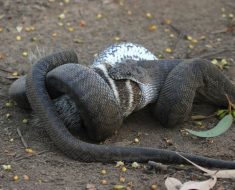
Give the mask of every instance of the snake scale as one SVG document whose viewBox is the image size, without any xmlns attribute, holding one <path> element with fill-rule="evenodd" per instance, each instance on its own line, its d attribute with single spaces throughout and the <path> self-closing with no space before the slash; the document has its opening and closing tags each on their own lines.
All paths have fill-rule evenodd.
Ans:
<svg viewBox="0 0 235 190">
<path fill-rule="evenodd" d="M 112 46 L 104 50 L 94 61 L 94 62 L 89 68 L 78 64 L 77 54 L 72 51 L 64 51 L 50 55 L 38 60 L 32 67 L 27 76 L 19 79 L 12 84 L 9 91 L 10 96 L 22 107 L 27 108 L 31 107 L 41 120 L 45 129 L 52 140 L 59 149 L 71 158 L 87 162 L 111 162 L 121 160 L 129 162 L 135 161 L 140 162 L 145 162 L 149 160 L 179 164 L 187 162 L 174 151 L 144 147 L 126 147 L 107 145 L 100 145 L 85 142 L 74 137 L 68 130 L 69 126 L 78 127 L 81 125 L 81 120 L 89 138 L 97 141 L 101 141 L 112 135 L 120 128 L 123 121 L 126 117 L 134 111 L 139 110 L 149 104 L 153 104 L 153 114 L 160 122 L 163 126 L 173 126 L 186 120 L 190 113 L 195 96 L 200 96 L 210 103 L 220 106 L 227 106 L 226 93 L 233 101 L 235 98 L 235 88 L 232 84 L 217 68 L 207 61 L 202 59 L 176 60 L 158 60 L 153 54 L 143 47 L 139 45 L 130 43 L 120 43 Z M 184 153 L 180 154 L 198 164 L 209 167 L 235 168 L 235 162 L 215 159 Z"/>
</svg>

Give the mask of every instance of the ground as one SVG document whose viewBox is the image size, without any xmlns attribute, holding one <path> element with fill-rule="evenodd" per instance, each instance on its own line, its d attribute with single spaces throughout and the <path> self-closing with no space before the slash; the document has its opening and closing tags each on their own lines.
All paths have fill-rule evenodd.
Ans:
<svg viewBox="0 0 235 190">
<path fill-rule="evenodd" d="M 149 189 L 154 184 L 160 189 L 165 189 L 164 181 L 167 176 L 173 176 L 183 181 L 208 179 L 194 169 L 178 170 L 159 172 L 146 169 L 147 164 L 142 164 L 137 170 L 126 164 L 127 171 L 123 172 L 120 168 L 115 168 L 115 164 L 83 163 L 69 159 L 58 150 L 54 146 L 42 128 L 36 128 L 32 123 L 32 118 L 29 112 L 22 110 L 16 106 L 8 106 L 9 99 L 7 93 L 9 86 L 17 76 L 25 74 L 30 67 L 28 56 L 36 48 L 53 51 L 59 49 L 75 49 L 79 56 L 79 63 L 89 65 L 96 54 L 109 45 L 118 41 L 127 41 L 142 44 L 160 58 L 185 58 L 203 56 L 211 60 L 225 58 L 230 65 L 224 72 L 231 80 L 235 80 L 234 52 L 235 48 L 234 17 L 235 4 L 234 0 L 199 0 L 195 1 L 179 0 L 166 0 L 162 1 L 150 0 L 146 1 L 134 0 L 103 0 L 99 1 L 57 0 L 8 0 L 0 2 L 0 96 L 0 165 L 11 165 L 11 170 L 7 171 L 0 167 L 0 189 L 64 189 L 68 190 L 79 189 L 86 189 L 87 184 L 94 184 L 97 189 L 113 189 L 114 185 L 118 184 L 126 186 L 130 189 Z M 200 129 L 191 121 L 171 129 L 165 129 L 152 118 L 147 110 L 132 115 L 125 122 L 119 133 L 104 143 L 117 143 L 125 145 L 157 147 L 202 155 L 220 159 L 235 160 L 235 129 L 234 125 L 224 134 L 218 137 L 210 139 L 197 138 L 182 133 L 183 127 Z M 218 180 L 215 189 L 223 189 L 230 190 L 235 189 L 235 181 L 230 179 Z M 203 105 L 193 111 L 202 114 L 211 114 L 215 110 L 207 105 Z M 205 127 L 213 127 L 219 119 L 214 117 L 202 122 Z M 26 142 L 31 148 L 26 152 L 16 128 L 20 130 Z M 135 138 L 139 138 L 139 143 L 133 143 Z M 124 177 L 126 182 L 120 182 L 120 177 Z M 106 170 L 107 174 L 101 174 L 101 170 Z M 106 180 L 107 184 L 102 184 L 101 180 Z M 31 149 L 34 153 L 28 153 Z"/>
</svg>

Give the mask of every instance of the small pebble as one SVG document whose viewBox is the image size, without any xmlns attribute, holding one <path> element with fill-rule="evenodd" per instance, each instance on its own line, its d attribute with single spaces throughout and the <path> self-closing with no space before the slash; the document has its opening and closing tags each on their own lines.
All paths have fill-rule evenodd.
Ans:
<svg viewBox="0 0 235 190">
<path fill-rule="evenodd" d="M 24 180 L 27 181 L 29 180 L 29 176 L 25 175 L 23 175 Z"/>
<path fill-rule="evenodd" d="M 86 26 L 86 22 L 83 20 L 80 21 L 80 26 L 82 27 Z"/>
<path fill-rule="evenodd" d="M 12 102 L 6 102 L 5 106 L 8 107 L 12 107 L 13 106 Z"/>
<path fill-rule="evenodd" d="M 53 34 L 52 32 L 52 37 L 56 37 L 57 35 L 57 33 L 55 31 Z"/>
<path fill-rule="evenodd" d="M 157 190 L 157 185 L 153 184 L 152 186 L 151 184 L 151 190 Z"/>
<path fill-rule="evenodd" d="M 27 124 L 28 123 L 28 119 L 24 119 L 23 118 L 22 123 Z"/>
<path fill-rule="evenodd" d="M 124 172 L 128 171 L 127 170 L 127 168 L 126 167 L 122 167 L 121 171 Z"/>
<path fill-rule="evenodd" d="M 66 18 L 64 17 L 66 17 L 64 13 L 62 13 L 57 17 L 62 20 Z"/>
<path fill-rule="evenodd" d="M 172 53 L 173 52 L 171 48 L 167 48 L 166 47 L 165 52 L 169 53 Z"/>
<path fill-rule="evenodd" d="M 31 154 L 35 152 L 30 148 L 26 148 L 25 150 L 26 152 Z"/>
<path fill-rule="evenodd" d="M 100 13 L 98 13 L 96 17 L 98 19 L 100 19 L 104 16 Z"/>
<path fill-rule="evenodd" d="M 16 181 L 20 180 L 19 179 L 19 178 L 16 174 L 14 177 L 13 175 L 13 180 Z"/>
<path fill-rule="evenodd" d="M 6 116 L 7 119 L 11 117 L 11 114 L 9 113 L 7 113 Z"/>
<path fill-rule="evenodd" d="M 103 185 L 107 185 L 107 180 L 101 180 L 101 184 Z"/>
<path fill-rule="evenodd" d="M 23 51 L 25 52 L 22 52 L 22 56 L 27 57 L 28 56 L 28 52 L 27 51 Z"/>
<path fill-rule="evenodd" d="M 170 25 L 172 22 L 172 20 L 170 19 L 164 19 L 164 23 L 168 25 Z"/>
<path fill-rule="evenodd" d="M 115 37 L 114 38 L 115 41 L 120 41 L 120 37 L 117 36 Z"/>
<path fill-rule="evenodd" d="M 17 35 L 16 38 L 17 41 L 21 41 L 22 39 L 23 38 L 19 35 Z"/>
<path fill-rule="evenodd" d="M 146 18 L 151 19 L 152 17 L 151 13 L 149 12 L 148 12 L 145 14 Z"/>
<path fill-rule="evenodd" d="M 124 183 L 125 182 L 125 178 L 121 176 L 119 179 L 120 182 Z"/>
<path fill-rule="evenodd" d="M 128 15 L 132 15 L 132 11 L 130 10 L 128 10 L 127 13 Z"/>
<path fill-rule="evenodd" d="M 154 32 L 152 31 L 156 31 L 157 27 L 155 24 L 151 24 L 150 26 L 149 24 L 149 28 L 148 26 L 149 31 Z"/>
<path fill-rule="evenodd" d="M 134 141 L 135 143 L 139 143 L 139 139 L 137 138 L 135 138 Z"/>
<path fill-rule="evenodd" d="M 189 44 L 188 47 L 190 49 L 194 49 L 194 46 L 191 44 Z"/>
<path fill-rule="evenodd" d="M 68 30 L 70 32 L 74 32 L 76 30 L 72 27 L 69 27 Z"/>
</svg>

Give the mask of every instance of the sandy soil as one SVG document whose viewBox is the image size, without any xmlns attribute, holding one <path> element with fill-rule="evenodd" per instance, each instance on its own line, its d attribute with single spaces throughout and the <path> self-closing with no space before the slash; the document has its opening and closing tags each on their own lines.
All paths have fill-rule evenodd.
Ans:
<svg viewBox="0 0 235 190">
<path fill-rule="evenodd" d="M 81 64 L 89 65 L 96 54 L 109 45 L 117 41 L 128 41 L 141 44 L 146 47 L 159 57 L 172 58 L 182 58 L 195 57 L 209 53 L 226 50 L 206 57 L 210 59 L 215 58 L 225 58 L 230 64 L 229 69 L 225 72 L 231 79 L 235 79 L 234 52 L 228 51 L 235 48 L 235 30 L 234 26 L 235 2 L 231 0 L 199 0 L 195 1 L 179 0 L 150 0 L 146 1 L 134 0 L 127 1 L 121 0 L 84 1 L 76 0 L 65 1 L 48 0 L 7 0 L 0 2 L 0 96 L 0 165 L 10 164 L 12 169 L 7 171 L 0 167 L 0 189 L 64 189 L 68 190 L 79 189 L 86 189 L 87 184 L 94 184 L 97 189 L 113 189 L 113 185 L 120 184 L 126 186 L 130 189 L 149 189 L 154 183 L 160 189 L 165 189 L 164 180 L 167 176 L 178 177 L 181 181 L 208 179 L 199 172 L 192 168 L 184 170 L 176 170 L 161 172 L 146 169 L 147 164 L 141 164 L 141 168 L 133 169 L 130 165 L 126 164 L 127 172 L 122 172 L 120 168 L 114 168 L 115 164 L 85 163 L 71 160 L 57 150 L 42 128 L 37 128 L 32 125 L 32 119 L 30 113 L 20 109 L 16 106 L 7 106 L 8 98 L 7 91 L 13 80 L 9 78 L 13 72 L 17 71 L 19 76 L 25 74 L 30 67 L 27 53 L 37 47 L 52 50 L 68 48 L 74 48 L 78 52 Z M 201 139 L 182 134 L 180 130 L 184 127 L 198 129 L 191 121 L 171 129 L 165 129 L 156 122 L 150 115 L 148 110 L 131 115 L 117 135 L 106 141 L 106 143 L 117 143 L 127 145 L 131 145 L 135 138 L 139 138 L 141 146 L 157 147 L 198 154 L 221 159 L 235 160 L 235 130 L 234 126 L 221 136 L 211 139 Z M 229 179 L 219 180 L 214 189 L 220 190 L 224 189 L 229 190 L 235 189 L 235 181 Z M 37 154 L 33 156 L 26 152 L 16 129 L 19 128 L 26 142 Z M 207 105 L 202 105 L 193 111 L 202 114 L 213 112 L 213 108 Z M 203 125 L 211 127 L 219 120 L 215 118 L 203 121 Z M 193 36 L 194 41 L 186 40 L 185 35 Z M 165 48 L 171 48 L 172 53 L 166 53 Z M 107 171 L 106 175 L 100 174 L 103 169 Z M 106 180 L 108 184 L 102 185 L 101 180 Z M 126 182 L 120 182 L 120 177 L 124 177 Z M 28 119 L 28 124 L 23 123 L 23 119 Z"/>
</svg>

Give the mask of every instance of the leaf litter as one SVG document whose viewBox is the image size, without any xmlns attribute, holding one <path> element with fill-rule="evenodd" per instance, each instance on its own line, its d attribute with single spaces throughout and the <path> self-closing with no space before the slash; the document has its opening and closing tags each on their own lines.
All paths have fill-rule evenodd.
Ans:
<svg viewBox="0 0 235 190">
<path fill-rule="evenodd" d="M 221 109 L 223 110 L 218 110 L 216 114 L 217 115 L 221 118 L 222 118 L 214 128 L 204 131 L 196 131 L 189 129 L 184 129 L 188 132 L 193 135 L 200 137 L 208 138 L 209 137 L 215 137 L 220 135 L 226 132 L 232 125 L 234 119 L 235 111 L 235 106 L 231 101 L 227 95 L 226 95 L 228 102 L 228 108 L 227 110 Z M 198 117 L 201 118 L 203 117 Z"/>
<path fill-rule="evenodd" d="M 212 189 L 215 185 L 217 181 L 217 178 L 226 178 L 235 179 L 235 169 L 227 170 L 210 170 L 201 166 L 200 166 L 186 158 L 180 154 L 178 153 L 179 157 L 180 156 L 193 165 L 197 168 L 206 173 L 203 175 L 210 176 L 210 179 L 203 181 L 190 181 L 183 183 L 177 179 L 172 177 L 167 177 L 167 179 L 165 181 L 165 185 L 167 189 L 168 190 L 208 190 Z"/>
</svg>

